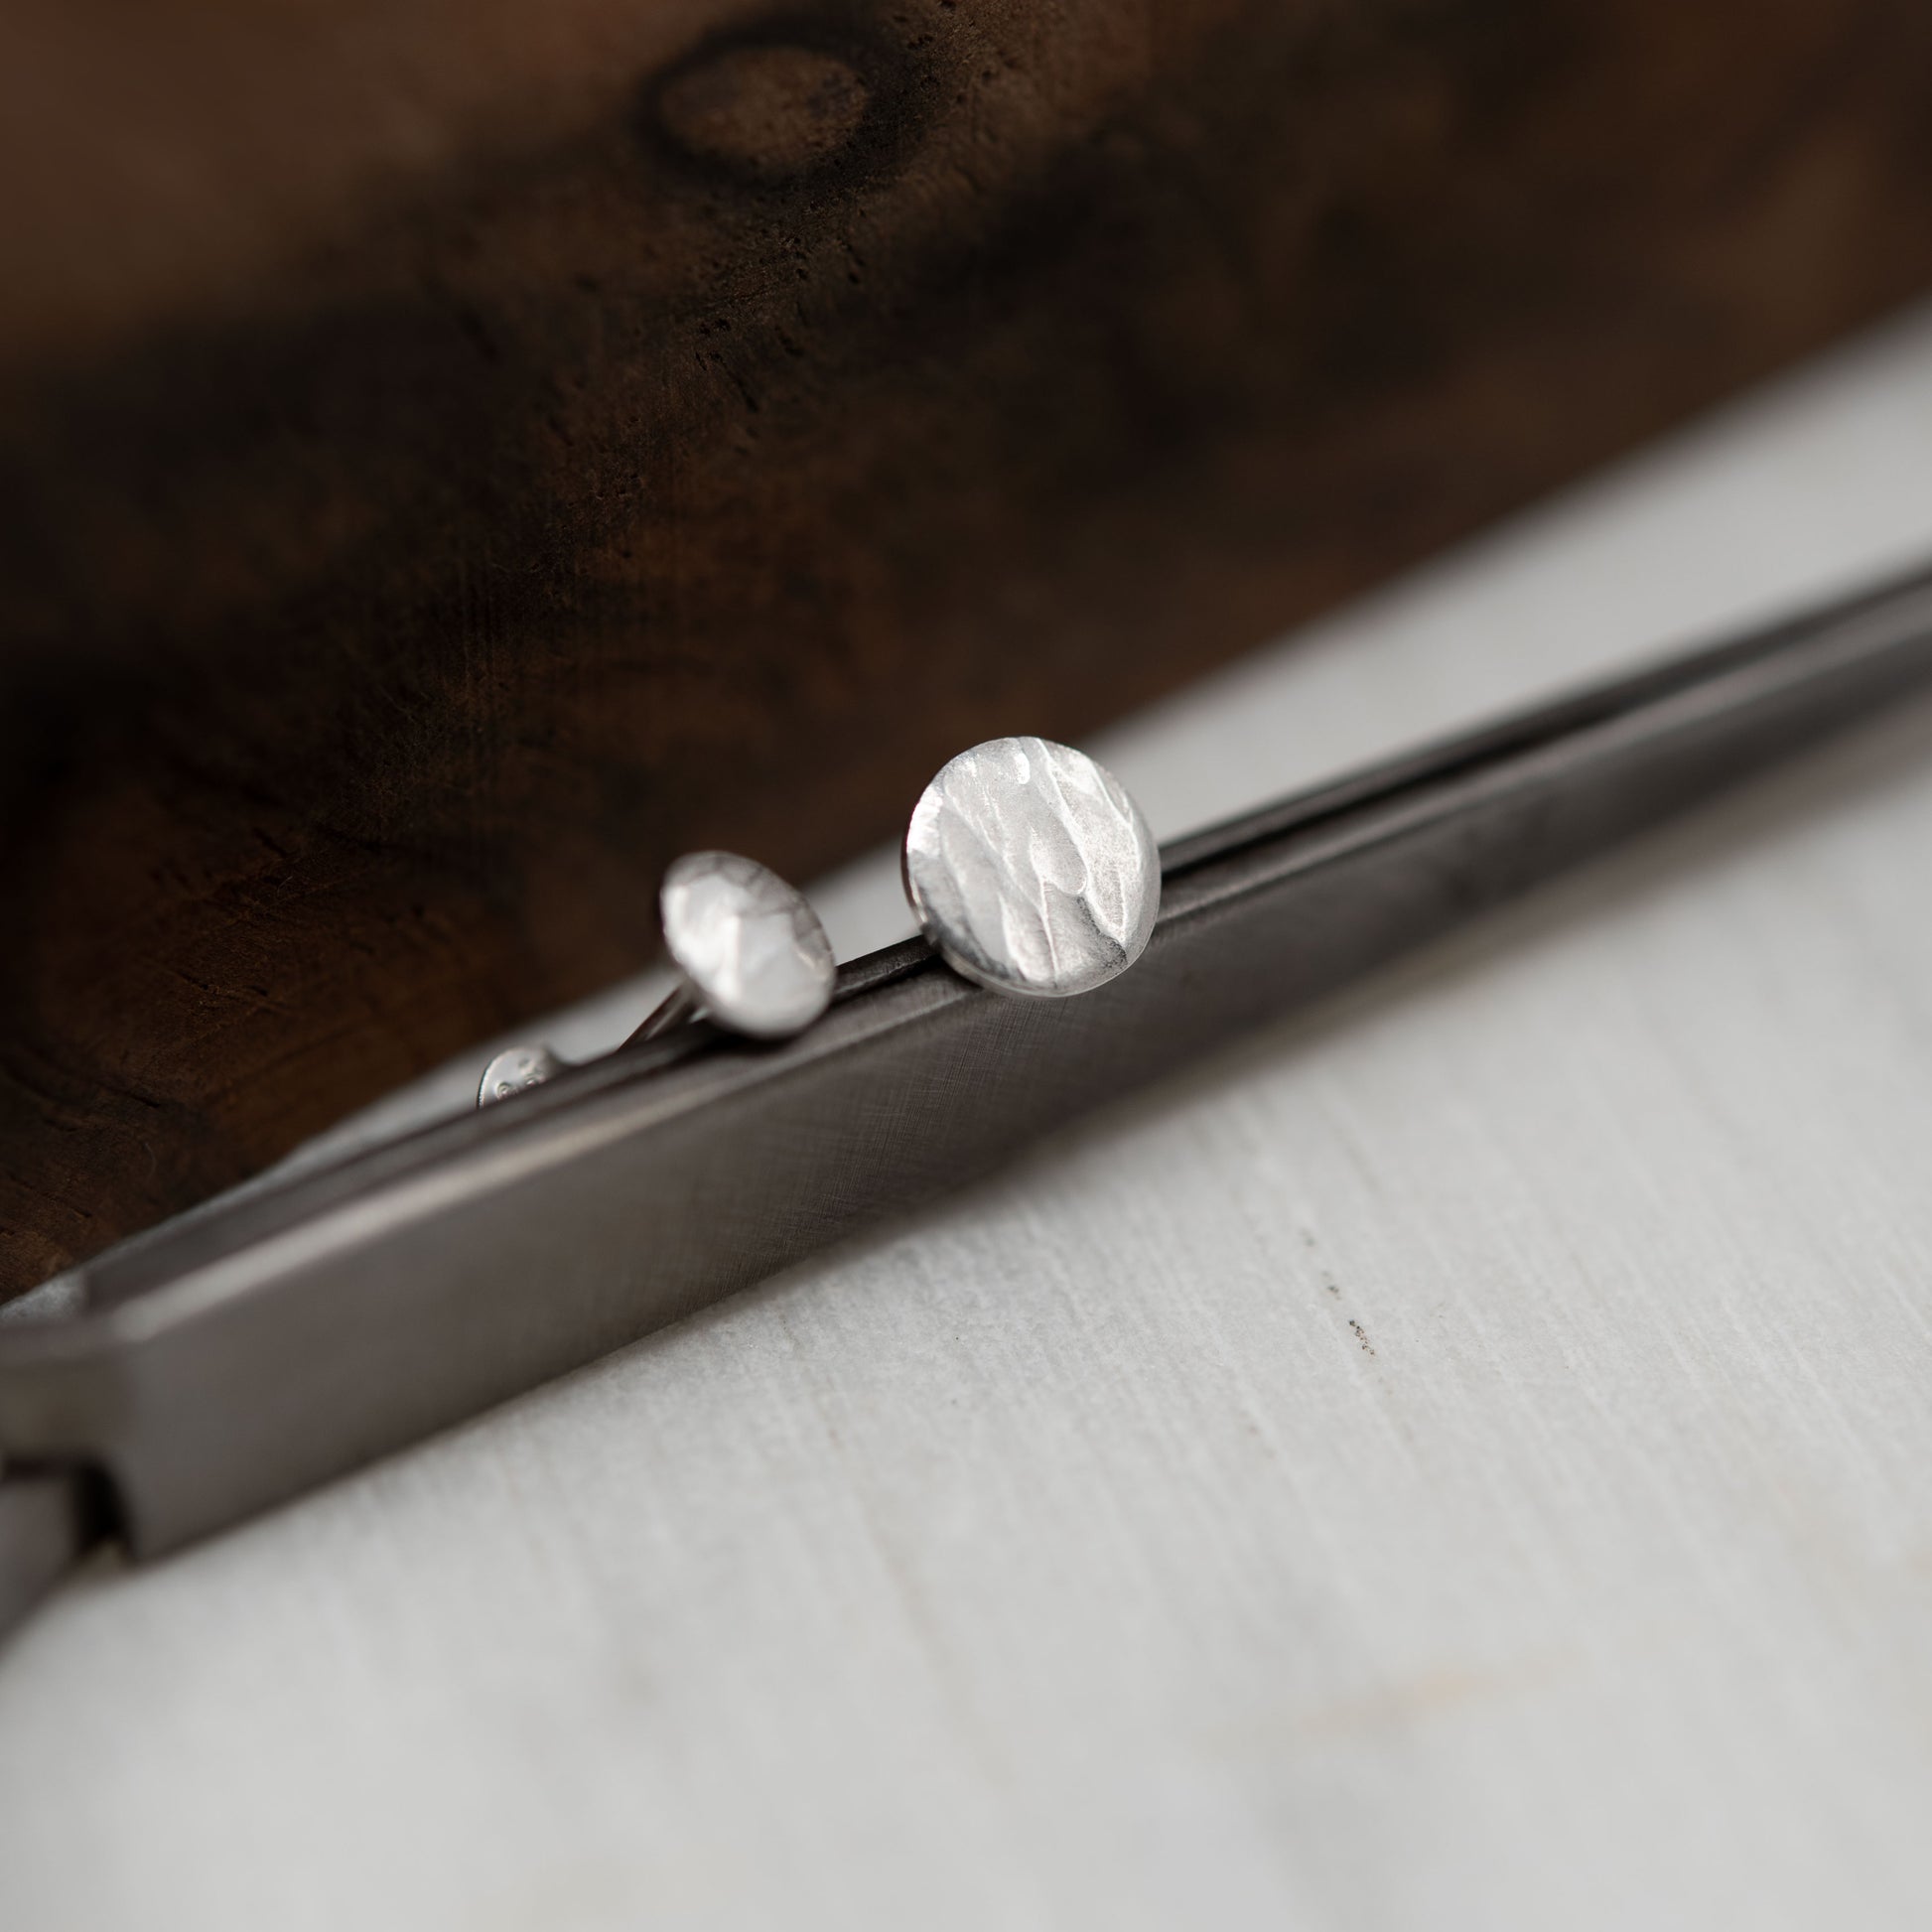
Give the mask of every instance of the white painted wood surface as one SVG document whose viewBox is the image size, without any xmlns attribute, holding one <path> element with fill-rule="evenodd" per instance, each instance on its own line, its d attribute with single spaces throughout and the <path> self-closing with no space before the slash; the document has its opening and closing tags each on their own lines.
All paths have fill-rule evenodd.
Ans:
<svg viewBox="0 0 1932 1932">
<path fill-rule="evenodd" d="M 1006 1178 L 243 1532 L 140 1575 L 104 1571 L 69 1590 L 0 1660 L 0 1922 L 9 1932 L 291 1928 L 1213 1928 L 1923 1927 L 1932 1923 L 1932 726 L 1905 718 L 1869 744 L 1647 849 L 1051 1148 Z M 1920 317 L 1144 720 L 1101 748 L 1165 834 L 1411 739 L 1932 548 L 1932 317 Z M 846 951 L 898 923 L 889 859 L 833 883 L 824 899 Z M 607 1004 L 566 1044 L 623 1030 Z"/>
</svg>

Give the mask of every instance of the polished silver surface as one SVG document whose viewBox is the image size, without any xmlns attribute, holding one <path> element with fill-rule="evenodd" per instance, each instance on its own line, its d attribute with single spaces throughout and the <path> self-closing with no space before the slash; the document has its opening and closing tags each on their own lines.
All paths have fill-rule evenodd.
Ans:
<svg viewBox="0 0 1932 1932">
<path fill-rule="evenodd" d="M 1049 998 L 1086 993 L 1114 978 L 1139 958 L 1154 928 L 1161 898 L 1161 856 L 1142 815 L 1123 787 L 1105 768 L 1076 750 L 1032 736 L 991 740 L 953 758 L 927 785 L 911 817 L 902 852 L 906 893 L 922 930 L 948 964 L 968 979 L 997 992 Z"/>
<path fill-rule="evenodd" d="M 984 1174 L 1052 1130 L 1364 975 L 1517 895 L 1932 686 L 1932 573 L 1560 701 L 1271 805 L 1168 848 L 1160 920 L 1140 964 L 1080 1000 L 1001 1000 L 956 976 L 918 939 L 842 968 L 831 1012 L 785 1043 L 756 1047 L 706 1027 L 679 1028 L 626 1053 L 563 1072 L 515 1106 L 472 1113 L 153 1232 L 85 1269 L 81 1312 L 0 1328 L 0 1450 L 17 1470 L 98 1484 L 109 1526 L 135 1555 L 155 1554 L 219 1529 L 604 1354 L 870 1225 Z M 18 1496 L 31 1588 L 69 1542 L 45 1493 Z"/>
<path fill-rule="evenodd" d="M 718 1026 L 751 1038 L 781 1039 L 816 1022 L 830 1004 L 837 972 L 833 951 L 817 917 L 803 896 L 767 868 L 735 854 L 713 851 L 683 855 L 668 869 L 659 897 L 666 947 L 688 983 L 698 1009 Z"/>
</svg>

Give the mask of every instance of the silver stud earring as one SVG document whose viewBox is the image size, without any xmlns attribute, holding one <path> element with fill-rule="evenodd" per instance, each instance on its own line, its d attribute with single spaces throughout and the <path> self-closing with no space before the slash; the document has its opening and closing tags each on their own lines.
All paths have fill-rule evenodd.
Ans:
<svg viewBox="0 0 1932 1932">
<path fill-rule="evenodd" d="M 667 871 L 658 897 L 665 946 L 680 975 L 679 985 L 622 1043 L 624 1047 L 655 1036 L 690 1018 L 704 1018 L 730 1033 L 764 1041 L 786 1038 L 807 1029 L 828 1008 L 836 980 L 836 959 L 821 924 L 804 897 L 768 869 L 751 860 L 719 851 L 681 856 Z M 477 1103 L 483 1107 L 551 1078 L 567 1066 L 546 1046 L 513 1046 L 493 1057 L 483 1072 Z"/>
<path fill-rule="evenodd" d="M 927 786 L 910 818 L 901 861 L 906 894 L 923 932 L 954 971 L 998 993 L 1062 998 L 1089 991 L 1127 969 L 1145 949 L 1158 915 L 1161 892 L 1160 854 L 1142 814 L 1117 779 L 1084 754 L 1049 741 L 1029 737 L 991 740 L 952 759 Z"/>
</svg>

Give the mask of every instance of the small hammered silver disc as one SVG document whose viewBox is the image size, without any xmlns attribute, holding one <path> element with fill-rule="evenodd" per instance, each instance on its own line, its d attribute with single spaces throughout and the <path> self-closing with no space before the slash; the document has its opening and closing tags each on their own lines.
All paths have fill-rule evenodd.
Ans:
<svg viewBox="0 0 1932 1932">
<path fill-rule="evenodd" d="M 547 1045 L 510 1047 L 494 1056 L 483 1071 L 478 1098 L 479 1106 L 487 1106 L 551 1079 L 563 1069 L 563 1063 Z"/>
<path fill-rule="evenodd" d="M 991 740 L 952 759 L 924 790 L 908 825 L 902 861 L 907 896 L 926 937 L 957 972 L 998 992 L 1059 998 L 1090 991 L 1128 968 L 1146 947 L 1159 909 L 1162 878 L 1158 848 L 1137 806 L 1111 773 L 1079 752 L 1037 737 Z"/>
<path fill-rule="evenodd" d="M 784 1038 L 811 1025 L 830 1005 L 837 963 L 821 924 L 803 896 L 772 872 L 749 859 L 723 852 L 701 852 L 682 856 L 669 867 L 659 897 L 666 948 L 689 982 L 706 1017 L 731 1031 L 758 1038 Z"/>
</svg>

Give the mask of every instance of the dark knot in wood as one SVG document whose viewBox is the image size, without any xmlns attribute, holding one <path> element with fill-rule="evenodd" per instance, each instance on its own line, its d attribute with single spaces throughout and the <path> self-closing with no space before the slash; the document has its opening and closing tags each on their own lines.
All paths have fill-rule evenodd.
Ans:
<svg viewBox="0 0 1932 1932">
<path fill-rule="evenodd" d="M 750 179 L 778 182 L 812 174 L 839 158 L 858 136 L 867 116 L 872 90 L 853 65 L 837 54 L 802 45 L 767 44 L 726 47 L 693 60 L 669 75 L 655 94 L 656 118 L 665 138 L 692 159 Z"/>
</svg>

